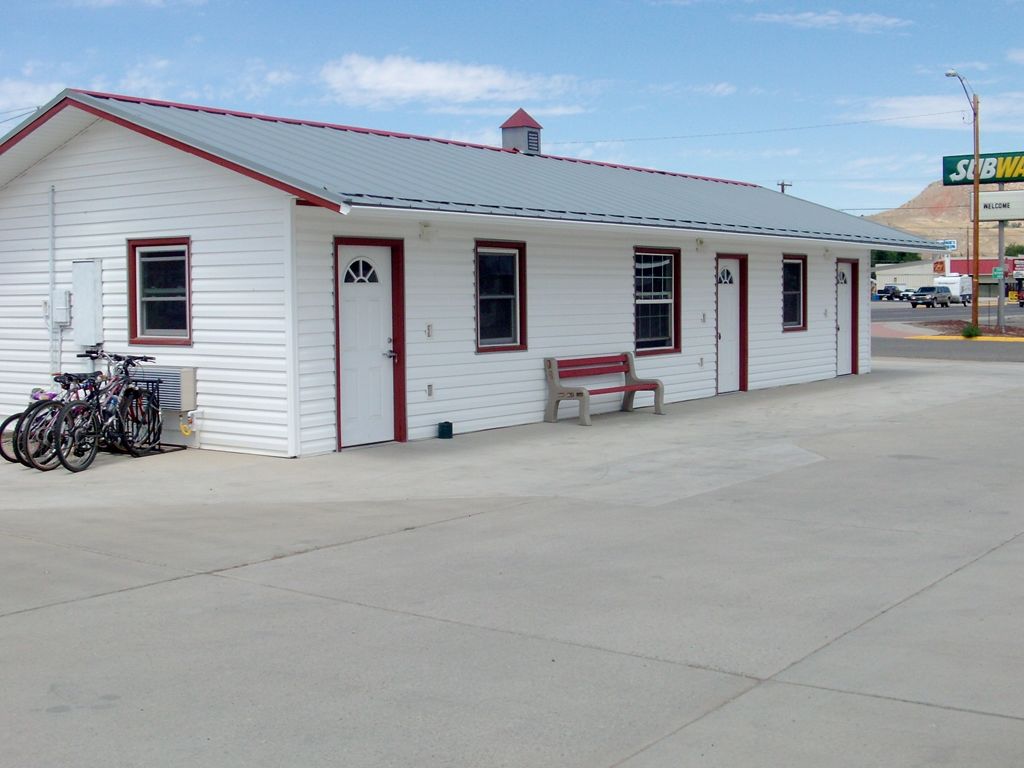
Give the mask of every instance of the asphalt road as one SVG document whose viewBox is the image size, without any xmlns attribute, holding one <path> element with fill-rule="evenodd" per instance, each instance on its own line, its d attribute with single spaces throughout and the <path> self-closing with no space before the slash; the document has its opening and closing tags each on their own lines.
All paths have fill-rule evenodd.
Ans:
<svg viewBox="0 0 1024 768">
<path fill-rule="evenodd" d="M 984 362 L 1024 362 L 1024 342 L 998 342 L 955 340 L 943 341 L 872 337 L 872 356 L 926 359 L 960 360 Z M 920 307 L 913 309 L 905 302 L 876 302 L 871 304 L 873 322 L 893 322 L 910 323 L 949 319 L 970 320 L 971 308 L 955 305 L 948 308 L 933 308 Z M 1005 318 L 1008 325 L 1024 326 L 1024 311 L 1015 304 L 1007 304 L 1005 308 Z M 982 305 L 979 309 L 979 320 L 982 325 L 996 325 L 997 307 L 993 305 Z"/>
<path fill-rule="evenodd" d="M 970 320 L 971 316 L 971 306 L 954 305 L 943 307 L 930 308 L 922 306 L 913 309 L 908 302 L 872 301 L 871 306 L 873 321 L 894 322 L 913 322 L 950 319 Z M 1015 303 L 1005 305 L 1005 316 L 1007 324 L 1024 325 L 1024 310 Z M 997 320 L 997 308 L 995 304 L 986 304 L 979 306 L 979 320 L 982 325 L 995 325 Z"/>
<path fill-rule="evenodd" d="M 1011 343 L 956 340 L 927 340 L 897 339 L 874 337 L 872 341 L 872 358 L 896 357 L 901 358 L 951 360 L 987 362 L 1024 362 L 1024 342 Z"/>
</svg>

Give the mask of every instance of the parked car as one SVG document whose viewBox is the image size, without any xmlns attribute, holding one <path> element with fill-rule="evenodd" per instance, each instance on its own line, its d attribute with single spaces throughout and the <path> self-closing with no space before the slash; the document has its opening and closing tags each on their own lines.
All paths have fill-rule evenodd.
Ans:
<svg viewBox="0 0 1024 768">
<path fill-rule="evenodd" d="M 900 301 L 905 301 L 909 300 L 915 291 L 913 289 L 905 288 L 900 293 L 898 297 Z"/>
<path fill-rule="evenodd" d="M 897 285 L 885 285 L 876 292 L 881 300 L 888 300 L 890 301 L 899 299 L 900 293 L 903 288 Z"/>
<path fill-rule="evenodd" d="M 915 291 L 910 297 L 911 307 L 915 309 L 919 303 L 929 307 L 943 306 L 949 307 L 952 301 L 952 294 L 950 290 L 947 286 L 922 286 Z"/>
</svg>

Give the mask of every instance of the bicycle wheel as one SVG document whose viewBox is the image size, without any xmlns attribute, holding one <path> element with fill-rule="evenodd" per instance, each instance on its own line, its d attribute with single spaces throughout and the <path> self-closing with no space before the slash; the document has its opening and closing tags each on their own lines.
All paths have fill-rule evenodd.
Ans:
<svg viewBox="0 0 1024 768">
<path fill-rule="evenodd" d="M 35 412 L 23 435 L 23 452 L 32 467 L 41 471 L 50 471 L 59 465 L 56 449 L 54 427 L 63 403 L 56 401 L 45 401 Z"/>
<path fill-rule="evenodd" d="M 15 429 L 14 440 L 13 444 L 15 457 L 26 467 L 34 468 L 28 454 L 27 437 L 39 424 L 37 417 L 38 411 L 53 401 L 38 401 L 31 404 L 22 414 Z"/>
<path fill-rule="evenodd" d="M 6 418 L 0 425 L 0 456 L 8 462 L 16 463 L 20 463 L 14 452 L 14 444 L 18 421 L 22 414 L 16 413 Z"/>
<path fill-rule="evenodd" d="M 69 402 L 61 410 L 54 429 L 58 460 L 68 470 L 74 472 L 81 471 L 89 467 L 95 458 L 99 447 L 101 426 L 98 411 L 94 404 L 86 402 Z"/>
<path fill-rule="evenodd" d="M 119 418 L 122 432 L 121 443 L 131 455 L 136 457 L 157 447 L 160 441 L 162 430 L 162 418 L 156 398 L 151 392 L 141 389 L 133 389 L 126 393 L 119 406 Z"/>
</svg>

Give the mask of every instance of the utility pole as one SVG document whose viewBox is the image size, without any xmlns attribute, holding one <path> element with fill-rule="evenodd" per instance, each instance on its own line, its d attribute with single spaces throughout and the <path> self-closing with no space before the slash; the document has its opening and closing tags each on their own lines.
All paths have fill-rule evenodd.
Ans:
<svg viewBox="0 0 1024 768">
<path fill-rule="evenodd" d="M 790 182 L 784 181 L 780 181 L 776 183 L 779 188 L 782 194 L 786 194 L 786 188 L 794 185 Z"/>
</svg>

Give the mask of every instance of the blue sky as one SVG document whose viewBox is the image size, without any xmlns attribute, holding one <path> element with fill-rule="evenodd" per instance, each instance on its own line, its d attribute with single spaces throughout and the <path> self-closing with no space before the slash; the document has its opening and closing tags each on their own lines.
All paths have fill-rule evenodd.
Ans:
<svg viewBox="0 0 1024 768">
<path fill-rule="evenodd" d="M 943 74 L 955 67 L 980 95 L 982 152 L 1024 151 L 1024 1 L 954 2 L 760 2 L 756 0 L 628 0 L 465 2 L 191 0 L 5 0 L 5 34 L 0 35 L 0 121 L 0 134 L 15 125 L 20 110 L 43 104 L 67 86 L 499 145 L 499 124 L 521 105 L 543 125 L 544 152 L 754 182 L 773 188 L 780 179 L 792 183 L 789 194 L 859 214 L 898 206 L 941 175 L 941 156 L 973 151 L 969 103 L 958 81 Z"/>
</svg>

